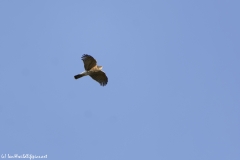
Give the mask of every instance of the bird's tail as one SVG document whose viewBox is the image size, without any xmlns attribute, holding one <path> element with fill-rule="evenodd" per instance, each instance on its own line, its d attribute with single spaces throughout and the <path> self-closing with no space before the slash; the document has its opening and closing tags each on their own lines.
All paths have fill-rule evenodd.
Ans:
<svg viewBox="0 0 240 160">
<path fill-rule="evenodd" d="M 86 75 L 84 74 L 77 74 L 79 75 L 75 75 L 74 78 L 77 79 L 81 78 L 82 77 Z"/>
</svg>

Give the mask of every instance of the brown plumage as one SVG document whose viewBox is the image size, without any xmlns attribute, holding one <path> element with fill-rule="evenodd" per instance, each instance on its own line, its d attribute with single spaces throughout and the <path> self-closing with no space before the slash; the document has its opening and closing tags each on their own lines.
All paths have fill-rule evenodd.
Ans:
<svg viewBox="0 0 240 160">
<path fill-rule="evenodd" d="M 75 79 L 81 78 L 81 77 L 89 75 L 90 77 L 100 83 L 101 86 L 105 86 L 108 82 L 108 78 L 104 72 L 102 70 L 103 67 L 101 66 L 97 66 L 97 62 L 92 56 L 85 54 L 82 57 L 82 58 L 84 65 L 85 71 L 80 74 L 74 76 Z"/>
</svg>

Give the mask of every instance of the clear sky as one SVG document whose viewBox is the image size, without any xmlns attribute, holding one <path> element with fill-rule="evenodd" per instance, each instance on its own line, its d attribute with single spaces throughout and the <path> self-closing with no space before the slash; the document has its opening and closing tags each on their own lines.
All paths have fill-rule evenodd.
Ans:
<svg viewBox="0 0 240 160">
<path fill-rule="evenodd" d="M 0 1 L 0 144 L 0 154 L 19 154 L 47 155 L 49 160 L 64 160 L 68 159 L 89 160 L 240 160 L 240 22 L 240 0 L 204 0 L 200 1 L 180 0 L 148 0 L 144 1 L 130 0 L 112 1 L 108 0 L 42 1 L 6 1 Z M 103 87 L 89 77 L 85 77 L 76 80 L 72 77 L 84 70 L 81 58 L 82 54 L 91 54 L 103 68 L 109 79 L 107 86 Z"/>
</svg>

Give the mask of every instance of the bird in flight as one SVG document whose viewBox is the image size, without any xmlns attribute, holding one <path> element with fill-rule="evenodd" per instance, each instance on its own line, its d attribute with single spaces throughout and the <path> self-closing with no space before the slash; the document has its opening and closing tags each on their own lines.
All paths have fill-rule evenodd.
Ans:
<svg viewBox="0 0 240 160">
<path fill-rule="evenodd" d="M 81 78 L 81 77 L 89 75 L 90 77 L 100 83 L 101 86 L 105 86 L 108 82 L 108 78 L 104 72 L 102 70 L 103 67 L 101 66 L 97 66 L 97 61 L 91 56 L 87 54 L 83 54 L 83 56 L 81 57 L 83 61 L 84 65 L 85 71 L 81 73 L 74 76 L 75 79 Z"/>
</svg>

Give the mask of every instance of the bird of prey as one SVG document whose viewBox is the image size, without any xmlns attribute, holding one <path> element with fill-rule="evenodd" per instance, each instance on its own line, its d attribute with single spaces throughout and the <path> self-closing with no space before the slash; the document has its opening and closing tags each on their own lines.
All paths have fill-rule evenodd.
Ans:
<svg viewBox="0 0 240 160">
<path fill-rule="evenodd" d="M 81 73 L 74 76 L 75 79 L 81 78 L 81 77 L 89 75 L 90 77 L 100 83 L 101 86 L 105 86 L 108 82 L 108 78 L 104 72 L 102 70 L 103 67 L 101 66 L 97 66 L 97 62 L 92 56 L 85 54 L 84 53 L 82 57 L 81 57 L 83 61 L 84 65 L 85 71 Z"/>
</svg>

